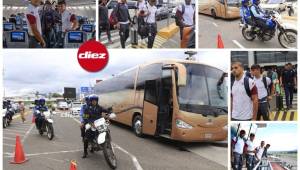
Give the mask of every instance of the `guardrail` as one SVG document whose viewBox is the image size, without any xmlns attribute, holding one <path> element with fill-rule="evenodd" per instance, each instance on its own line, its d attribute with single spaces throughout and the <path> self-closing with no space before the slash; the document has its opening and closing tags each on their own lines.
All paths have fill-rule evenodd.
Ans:
<svg viewBox="0 0 300 170">
<path fill-rule="evenodd" d="M 256 165 L 253 170 L 273 170 L 273 169 L 269 160 L 265 158 L 262 158 Z"/>
</svg>

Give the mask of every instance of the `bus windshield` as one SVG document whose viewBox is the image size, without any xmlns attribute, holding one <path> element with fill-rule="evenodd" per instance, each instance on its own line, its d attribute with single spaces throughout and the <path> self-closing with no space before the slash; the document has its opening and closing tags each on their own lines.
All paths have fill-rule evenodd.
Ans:
<svg viewBox="0 0 300 170">
<path fill-rule="evenodd" d="M 227 0 L 227 6 L 239 6 L 239 2 L 241 1 L 237 0 Z"/>
<path fill-rule="evenodd" d="M 181 111 L 182 110 L 190 112 L 205 114 L 205 115 L 210 114 L 218 115 L 223 114 L 227 114 L 227 97 L 228 89 L 226 81 L 226 74 L 222 71 L 218 69 L 209 66 L 197 64 L 183 64 L 186 66 L 187 74 L 187 81 L 186 86 L 179 87 L 178 92 L 178 98 Z"/>
</svg>

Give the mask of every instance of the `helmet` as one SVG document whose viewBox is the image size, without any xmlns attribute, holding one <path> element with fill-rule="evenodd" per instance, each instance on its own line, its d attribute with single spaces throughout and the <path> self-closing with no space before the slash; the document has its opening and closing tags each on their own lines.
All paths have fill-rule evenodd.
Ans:
<svg viewBox="0 0 300 170">
<path fill-rule="evenodd" d="M 39 105 L 39 100 L 37 99 L 35 99 L 34 102 L 35 105 Z"/>
<path fill-rule="evenodd" d="M 250 0 L 241 0 L 241 4 L 244 6 L 246 6 L 246 3 L 249 3 Z"/>
<path fill-rule="evenodd" d="M 39 101 L 40 106 L 41 105 L 45 105 L 46 100 L 43 98 L 42 97 Z"/>
<path fill-rule="evenodd" d="M 99 97 L 96 95 L 94 94 L 89 96 L 89 101 L 92 102 L 94 100 L 96 100 L 98 103 Z"/>
<path fill-rule="evenodd" d="M 260 4 L 260 0 L 252 0 L 252 4 L 256 4 L 256 5 Z"/>
<path fill-rule="evenodd" d="M 271 29 L 275 27 L 276 26 L 275 22 L 271 19 L 267 19 L 269 20 L 266 20 L 266 25 L 269 26 L 267 27 Z"/>
</svg>

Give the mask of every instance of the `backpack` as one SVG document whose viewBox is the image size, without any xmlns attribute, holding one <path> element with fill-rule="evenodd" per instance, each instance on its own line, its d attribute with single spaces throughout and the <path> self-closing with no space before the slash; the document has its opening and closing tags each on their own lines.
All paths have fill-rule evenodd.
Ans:
<svg viewBox="0 0 300 170">
<path fill-rule="evenodd" d="M 182 27 L 183 25 L 183 21 L 182 23 L 183 19 L 183 15 L 185 12 L 185 5 L 183 4 L 181 4 L 182 10 L 181 12 L 177 9 L 175 16 L 175 22 L 177 26 Z"/>
<path fill-rule="evenodd" d="M 112 12 L 109 19 L 111 21 L 108 21 L 112 24 L 110 25 L 116 25 L 118 22 L 119 12 L 119 8 L 120 4 L 118 3 L 116 7 Z"/>
<path fill-rule="evenodd" d="M 244 87 L 248 96 L 249 96 L 250 99 L 251 97 L 251 91 L 249 85 L 249 78 L 251 77 L 245 76 L 244 79 Z M 233 78 L 231 78 L 231 91 L 233 86 L 235 79 Z"/>
</svg>

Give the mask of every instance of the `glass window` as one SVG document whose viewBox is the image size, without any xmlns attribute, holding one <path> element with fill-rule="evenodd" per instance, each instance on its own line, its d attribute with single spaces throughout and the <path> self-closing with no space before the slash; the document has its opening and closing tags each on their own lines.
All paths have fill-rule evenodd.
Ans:
<svg viewBox="0 0 300 170">
<path fill-rule="evenodd" d="M 160 78 L 161 78 L 162 74 L 162 64 L 160 63 L 156 64 L 152 64 L 143 68 L 140 68 L 138 76 L 137 85 L 137 90 L 144 89 L 145 81 L 148 80 L 156 80 Z"/>
</svg>

